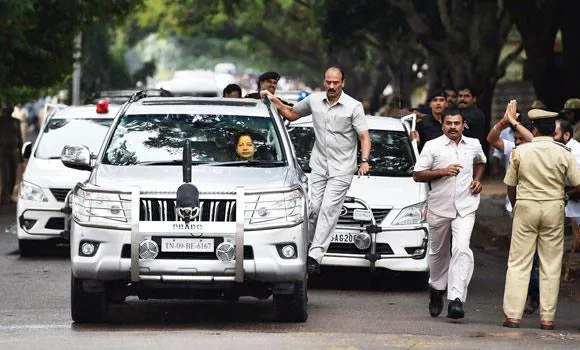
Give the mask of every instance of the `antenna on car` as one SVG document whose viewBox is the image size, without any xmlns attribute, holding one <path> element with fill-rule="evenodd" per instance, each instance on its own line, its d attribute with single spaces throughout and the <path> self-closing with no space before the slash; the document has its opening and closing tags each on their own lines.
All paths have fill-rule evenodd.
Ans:
<svg viewBox="0 0 580 350">
<path fill-rule="evenodd" d="M 184 142 L 183 153 L 182 172 L 183 170 L 183 184 L 177 189 L 176 204 L 176 212 L 177 216 L 183 219 L 187 224 L 199 216 L 200 209 L 199 192 L 195 185 L 191 184 L 192 176 L 192 164 L 191 141 L 187 138 Z"/>
<path fill-rule="evenodd" d="M 191 142 L 188 138 L 184 143 L 183 154 L 183 182 L 186 183 L 191 183 L 192 160 L 191 147 Z"/>
</svg>

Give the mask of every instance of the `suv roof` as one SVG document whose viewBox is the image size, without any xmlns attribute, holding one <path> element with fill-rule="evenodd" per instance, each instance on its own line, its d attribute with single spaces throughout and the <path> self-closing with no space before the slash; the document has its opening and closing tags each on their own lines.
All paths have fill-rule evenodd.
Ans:
<svg viewBox="0 0 580 350">
<path fill-rule="evenodd" d="M 268 110 L 265 104 L 258 100 L 252 99 L 227 98 L 217 97 L 187 97 L 148 97 L 135 101 L 130 105 L 125 113 L 130 114 L 182 113 L 187 114 L 192 113 L 192 107 L 195 108 L 196 113 L 205 114 L 219 114 L 242 115 L 262 117 L 270 117 Z"/>
<path fill-rule="evenodd" d="M 405 131 L 401 119 L 397 118 L 378 116 L 366 115 L 368 127 L 371 129 L 386 130 L 401 131 Z M 290 125 L 296 127 L 312 127 L 312 116 L 308 116 L 299 119 L 296 121 L 291 123 Z"/>
</svg>

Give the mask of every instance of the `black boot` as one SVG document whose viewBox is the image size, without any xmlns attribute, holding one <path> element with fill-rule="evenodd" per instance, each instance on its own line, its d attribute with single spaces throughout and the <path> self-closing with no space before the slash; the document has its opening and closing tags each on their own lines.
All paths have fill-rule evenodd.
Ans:
<svg viewBox="0 0 580 350">
<path fill-rule="evenodd" d="M 447 317 L 449 318 L 456 319 L 464 318 L 464 314 L 463 304 L 458 297 L 456 299 L 449 302 L 448 307 L 448 313 Z"/>
<path fill-rule="evenodd" d="M 432 317 L 436 317 L 442 312 L 443 308 L 443 294 L 445 293 L 444 289 L 443 291 L 437 290 L 430 286 L 429 287 L 429 294 L 430 298 L 429 307 L 429 312 Z"/>
</svg>

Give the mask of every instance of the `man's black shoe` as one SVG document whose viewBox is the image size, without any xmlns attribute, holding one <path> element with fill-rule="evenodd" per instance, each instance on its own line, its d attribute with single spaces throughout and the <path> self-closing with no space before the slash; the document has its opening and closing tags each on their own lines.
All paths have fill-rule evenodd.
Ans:
<svg viewBox="0 0 580 350">
<path fill-rule="evenodd" d="M 430 286 L 429 287 L 429 294 L 430 298 L 429 307 L 429 312 L 432 317 L 436 317 L 442 312 L 443 308 L 443 295 L 445 291 L 443 291 L 437 290 Z"/>
<path fill-rule="evenodd" d="M 447 317 L 453 319 L 457 319 L 464 318 L 464 313 L 463 304 L 458 297 L 456 299 L 449 302 L 448 307 L 448 313 Z"/>
<path fill-rule="evenodd" d="M 320 265 L 314 258 L 310 257 L 308 257 L 307 260 L 307 273 L 310 275 L 320 274 Z"/>
</svg>

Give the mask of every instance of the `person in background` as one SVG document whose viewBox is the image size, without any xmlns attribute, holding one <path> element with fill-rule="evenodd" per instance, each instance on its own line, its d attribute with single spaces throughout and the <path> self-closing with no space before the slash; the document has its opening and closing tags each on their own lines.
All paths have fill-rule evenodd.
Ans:
<svg viewBox="0 0 580 350">
<path fill-rule="evenodd" d="M 244 97 L 248 98 L 261 99 L 260 91 L 264 91 L 264 90 L 268 91 L 273 95 L 275 95 L 277 84 L 280 78 L 280 74 L 273 71 L 269 71 L 262 74 L 258 77 L 258 92 L 249 93 Z M 292 106 L 292 103 L 279 99 L 282 103 L 288 106 Z"/>
<path fill-rule="evenodd" d="M 473 252 L 470 248 L 470 240 L 475 221 L 475 213 L 480 203 L 481 179 L 485 170 L 486 157 L 478 140 L 463 135 L 465 123 L 462 114 L 457 110 L 446 110 L 442 118 L 443 135 L 426 142 L 413 171 L 413 181 L 430 183 L 427 205 L 427 221 L 430 227 L 430 236 L 428 248 L 428 258 L 430 274 L 429 281 L 429 312 L 432 317 L 437 317 L 443 310 L 443 296 L 447 288 L 448 310 L 447 318 L 458 319 L 463 318 L 465 313 L 463 306 L 467 297 L 467 291 L 474 268 Z"/>
<path fill-rule="evenodd" d="M 14 107 L 11 103 L 7 103 L 2 107 L 0 119 L 0 154 L 1 180 L 0 204 L 14 204 L 12 196 L 17 179 L 17 174 L 19 166 L 21 162 L 21 151 L 23 144 L 23 140 L 20 120 L 12 117 Z"/>
<path fill-rule="evenodd" d="M 565 103 L 561 112 L 565 119 L 573 126 L 574 138 L 575 140 L 580 142 L 580 98 L 569 98 Z"/>
<path fill-rule="evenodd" d="M 232 98 L 241 98 L 242 96 L 242 90 L 240 86 L 236 84 L 229 84 L 223 89 L 223 93 L 222 95 L 223 97 Z"/>
<path fill-rule="evenodd" d="M 574 134 L 573 127 L 566 119 L 558 119 L 556 122 L 556 126 L 554 136 L 554 140 L 563 144 L 570 149 L 575 159 L 578 166 L 580 167 L 580 143 L 573 138 Z M 579 235 L 576 239 L 576 242 L 580 243 L 580 227 L 579 229 L 580 219 L 580 201 L 576 198 L 568 200 L 565 210 L 566 217 L 570 218 L 573 229 L 573 234 Z M 571 250 L 580 251 L 580 244 L 578 244 L 574 247 L 571 247 Z"/>
<path fill-rule="evenodd" d="M 458 89 L 458 107 L 465 119 L 466 125 L 464 134 L 469 137 L 478 139 L 482 145 L 485 145 L 486 139 L 484 132 L 485 117 L 482 111 L 476 106 L 477 100 L 477 96 L 473 88 L 467 85 L 464 85 Z"/>
<path fill-rule="evenodd" d="M 447 96 L 447 100 L 448 108 L 456 109 L 457 107 L 457 93 L 455 89 L 451 87 L 447 87 L 443 89 Z"/>
<path fill-rule="evenodd" d="M 410 133 L 410 138 L 417 141 L 421 149 L 425 143 L 442 135 L 443 135 L 442 124 L 442 119 L 444 111 L 448 108 L 446 93 L 443 90 L 433 91 L 429 98 L 430 114 L 425 114 L 418 122 L 416 128 L 418 129 Z"/>
<path fill-rule="evenodd" d="M 554 329 L 554 321 L 556 312 L 562 266 L 564 231 L 564 202 L 566 194 L 566 181 L 573 188 L 568 195 L 575 196 L 580 192 L 580 173 L 573 155 L 564 145 L 554 141 L 553 137 L 556 125 L 555 118 L 558 114 L 540 109 L 533 109 L 527 114 L 533 125 L 532 130 L 534 137 L 532 141 L 514 148 L 504 180 L 513 209 L 513 223 L 505 285 L 503 308 L 505 315 L 503 326 L 513 328 L 519 328 L 521 318 L 525 308 L 527 291 L 534 254 L 537 248 L 539 258 L 540 280 L 540 329 Z"/>
</svg>

